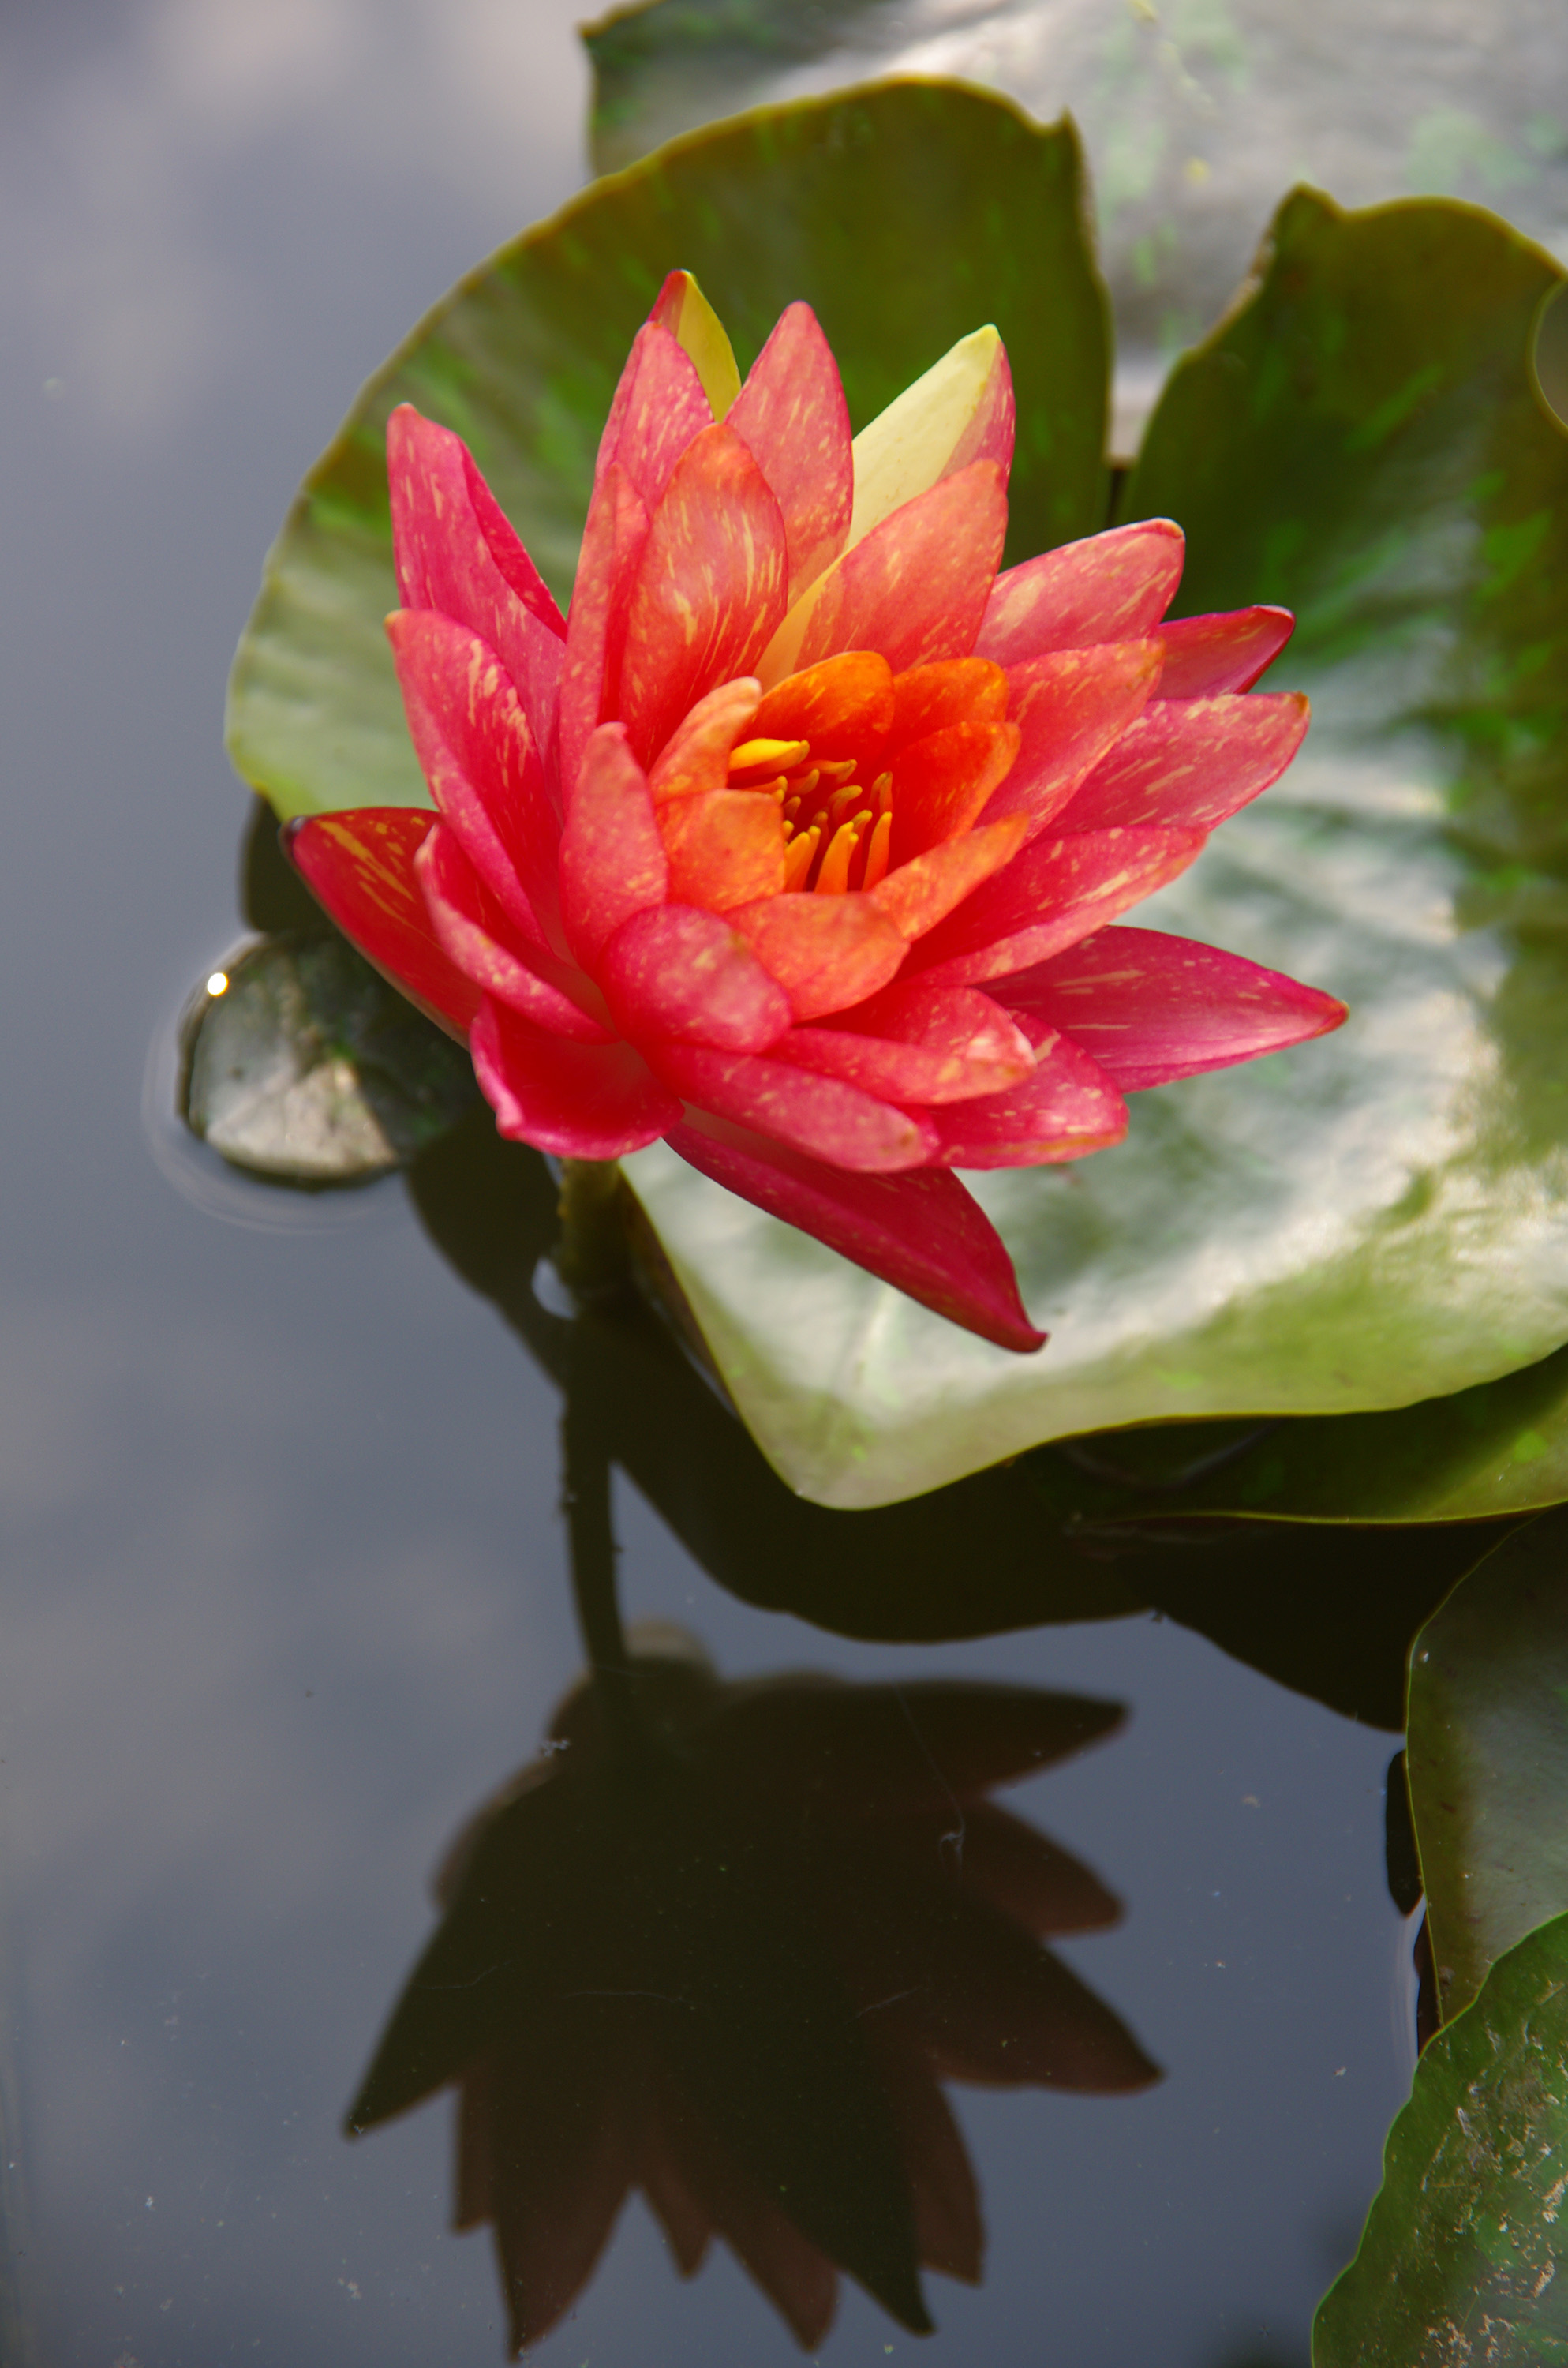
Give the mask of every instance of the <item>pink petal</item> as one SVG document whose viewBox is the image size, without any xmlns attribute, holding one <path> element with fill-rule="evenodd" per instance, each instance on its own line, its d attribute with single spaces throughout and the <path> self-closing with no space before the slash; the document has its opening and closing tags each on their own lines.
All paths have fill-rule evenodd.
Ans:
<svg viewBox="0 0 1568 2368">
<path fill-rule="evenodd" d="M 605 724 L 593 735 L 570 791 L 559 859 L 562 908 L 567 936 L 579 959 L 590 966 L 610 936 L 631 914 L 664 902 L 668 894 L 668 868 L 645 778 L 630 751 L 624 725 Z"/>
<path fill-rule="evenodd" d="M 754 722 L 760 703 L 760 686 L 753 676 L 719 686 L 696 703 L 664 746 L 649 772 L 650 790 L 656 806 L 665 802 L 724 789 L 728 781 L 728 757 Z"/>
<path fill-rule="evenodd" d="M 706 1111 L 837 1167 L 858 1172 L 892 1173 L 924 1164 L 936 1148 L 937 1138 L 927 1121 L 839 1080 L 814 1075 L 778 1060 L 669 1042 L 649 1047 L 649 1060 L 659 1077 L 698 1111 Z"/>
<path fill-rule="evenodd" d="M 864 1090 L 906 1104 L 932 1104 L 997 1092 L 1033 1075 L 1034 1048 L 999 1003 L 971 988 L 933 988 L 922 983 L 896 983 L 836 1026 L 794 1028 L 774 1049 L 774 1057 L 860 1086 Z"/>
<path fill-rule="evenodd" d="M 395 564 L 403 608 L 437 609 L 474 632 L 494 650 L 515 684 L 540 748 L 551 740 L 562 664 L 564 627 L 553 599 L 504 516 L 460 438 L 403 404 L 387 422 L 387 456 Z"/>
<path fill-rule="evenodd" d="M 604 1002 L 589 980 L 547 955 L 530 960 L 517 951 L 507 912 L 490 893 L 449 825 L 442 821 L 426 837 L 415 860 L 415 873 L 436 936 L 454 963 L 479 989 L 528 1017 L 539 1026 L 579 1042 L 602 1043 L 613 1041 L 613 1031 L 593 1014 L 596 1006 L 602 1014 Z"/>
<path fill-rule="evenodd" d="M 1048 1045 L 1028 1081 L 992 1095 L 949 1104 L 930 1113 L 941 1138 L 940 1160 L 949 1166 L 984 1169 L 1038 1165 L 1076 1157 L 1118 1143 L 1125 1133 L 1129 1118 L 1121 1094 L 1088 1053 L 1063 1037 Z"/>
<path fill-rule="evenodd" d="M 612 465 L 597 487 L 590 504 L 569 615 L 566 651 L 560 692 L 560 775 L 563 796 L 569 793 L 590 734 L 616 710 L 630 591 L 648 537 L 648 512 L 624 472 Z"/>
<path fill-rule="evenodd" d="M 1028 1320 L 1006 1249 L 977 1203 L 950 1171 L 925 1168 L 892 1176 L 848 1173 L 710 1121 L 699 1120 L 670 1130 L 668 1140 L 682 1157 L 720 1185 L 815 1238 L 949 1320 L 1006 1349 L 1027 1354 L 1046 1339 Z"/>
<path fill-rule="evenodd" d="M 457 1036 L 465 1037 L 480 1005 L 479 989 L 457 969 L 437 937 L 415 875 L 415 860 L 426 835 L 437 826 L 437 815 L 420 809 L 358 809 L 296 821 L 284 835 L 286 852 L 323 907 L 379 971 L 421 1008 Z"/>
<path fill-rule="evenodd" d="M 480 1086 L 495 1111 L 499 1133 L 559 1156 L 612 1160 L 657 1140 L 682 1119 L 681 1104 L 658 1083 L 638 1053 L 628 1044 L 589 1045 L 573 1042 L 537 1028 L 520 1015 L 486 997 L 473 1021 L 469 1041 Z"/>
<path fill-rule="evenodd" d="M 1182 619 L 1159 626 L 1158 634 L 1165 652 L 1160 695 L 1167 700 L 1248 691 L 1287 643 L 1295 628 L 1292 613 L 1278 607 L 1258 606 L 1237 611 Z"/>
<path fill-rule="evenodd" d="M 606 996 L 623 1032 L 635 1041 L 670 1038 L 736 1052 L 760 1052 L 783 1034 L 791 1023 L 788 997 L 759 963 L 744 939 L 714 914 L 671 903 L 640 912 L 620 926 L 605 949 L 599 968 Z"/>
<path fill-rule="evenodd" d="M 872 895 L 856 893 L 835 895 L 788 893 L 731 910 L 726 918 L 745 937 L 764 966 L 785 990 L 797 1020 L 810 1019 L 859 1002 L 891 980 L 905 957 L 906 941 Z"/>
<path fill-rule="evenodd" d="M 725 425 L 707 427 L 684 452 L 654 512 L 629 603 L 618 708 L 644 762 L 655 757 L 696 700 L 714 687 L 751 672 L 784 612 L 787 566 L 784 522 L 777 503 L 747 447 L 734 429 Z"/>
<path fill-rule="evenodd" d="M 971 655 L 1001 553 L 1007 523 L 1005 475 L 997 462 L 980 461 L 940 481 L 894 511 L 834 564 L 805 597 L 809 609 L 798 645 L 773 653 L 760 670 L 766 685 L 839 651 L 867 649 L 881 653 L 895 674 L 927 662 Z"/>
<path fill-rule="evenodd" d="M 1274 782 L 1290 764 L 1308 728 L 1309 702 L 1303 694 L 1258 694 L 1171 702 L 1153 700 L 1085 780 L 1058 819 L 1063 826 L 1085 831 L 1129 825 L 1213 828 Z"/>
<path fill-rule="evenodd" d="M 1107 928 L 1053 959 L 998 985 L 997 1000 L 1037 1023 L 1059 1030 L 1088 1052 L 1124 1093 L 1235 1063 L 1330 1031 L 1347 1016 L 1336 998 L 1216 948 L 1160 932 L 1131 928 Z"/>
<path fill-rule="evenodd" d="M 784 835 L 780 810 L 774 799 L 755 792 L 720 790 L 707 794 L 673 800 L 658 809 L 659 826 L 670 864 L 670 894 L 676 900 L 718 911 L 784 893 L 785 872 Z"/>
<path fill-rule="evenodd" d="M 1028 835 L 1032 837 L 1062 810 L 1088 775 L 1145 709 L 1160 679 L 1162 649 L 1157 642 L 1146 639 L 1051 653 L 1013 666 L 1008 672 L 1009 716 L 1022 734 L 1018 757 L 984 812 L 988 823 L 1016 813 L 1028 816 Z"/>
<path fill-rule="evenodd" d="M 1116 829 L 1035 840 L 920 943 L 912 961 L 919 973 L 936 985 L 982 984 L 1024 968 L 1076 943 L 1183 871 L 1202 848 L 1208 833 L 1196 829 Z"/>
<path fill-rule="evenodd" d="M 1163 616 L 1181 577 L 1185 545 L 1181 529 L 1171 521 L 1157 518 L 1122 527 L 1048 552 L 996 577 L 975 643 L 976 653 L 1010 666 L 1051 651 L 1145 638 Z"/>
<path fill-rule="evenodd" d="M 994 461 L 1002 470 L 1005 481 L 1010 472 L 1016 441 L 1016 403 L 1010 366 L 1005 347 L 998 343 L 980 404 L 959 439 L 943 474 L 949 477 L 975 461 Z"/>
<path fill-rule="evenodd" d="M 912 943 L 930 930 L 979 886 L 1010 862 L 1025 841 L 1025 818 L 1016 814 L 999 823 L 988 822 L 955 839 L 916 857 L 884 878 L 868 896 L 881 910 L 906 942 Z"/>
<path fill-rule="evenodd" d="M 836 363 L 812 309 L 796 302 L 782 313 L 727 416 L 727 423 L 745 440 L 779 505 L 786 527 L 789 564 L 789 597 L 791 601 L 844 550 L 854 500 L 850 425 Z"/>
<path fill-rule="evenodd" d="M 638 332 L 614 397 L 596 461 L 595 492 L 612 465 L 619 465 L 650 513 L 662 496 L 676 462 L 695 437 L 713 423 L 713 413 L 695 366 L 670 330 L 656 319 L 649 319 Z"/>
<path fill-rule="evenodd" d="M 557 876 L 559 825 L 536 746 L 514 687 L 486 643 L 436 610 L 401 611 L 386 620 L 414 746 L 437 807 L 491 893 L 526 940 L 542 950 L 560 936 Z"/>
</svg>

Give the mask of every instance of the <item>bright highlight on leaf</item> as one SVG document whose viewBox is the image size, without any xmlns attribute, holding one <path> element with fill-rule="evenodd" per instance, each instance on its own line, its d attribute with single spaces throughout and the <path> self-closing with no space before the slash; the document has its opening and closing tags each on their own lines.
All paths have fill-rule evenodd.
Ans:
<svg viewBox="0 0 1568 2368">
<path fill-rule="evenodd" d="M 850 444 L 835 363 L 811 308 L 790 305 L 741 386 L 726 336 L 689 273 L 671 273 L 633 345 L 601 440 L 576 586 L 563 621 L 460 438 L 403 404 L 389 423 L 389 475 L 401 610 L 388 620 L 411 732 L 437 814 L 369 809 L 296 825 L 290 852 L 324 905 L 381 968 L 469 1042 L 502 1131 L 563 1157 L 617 1159 L 664 1137 L 699 1169 L 1002 1348 L 1040 1348 L 1004 1246 L 953 1171 L 1064 1162 L 1117 1143 L 1128 1124 L 1123 1092 L 1251 1057 L 1336 1027 L 1342 1005 L 1252 962 L 1171 939 L 1156 962 L 1106 926 L 1192 861 L 1213 826 L 1278 777 L 1306 729 L 1303 700 L 1221 689 L 1230 639 L 1244 680 L 1258 640 L 1256 612 L 1207 620 L 1201 698 L 1161 699 L 1157 624 L 1177 583 L 1181 535 L 1169 523 L 1104 537 L 1000 575 L 1015 417 L 1006 354 L 992 328 L 967 336 Z"/>
</svg>

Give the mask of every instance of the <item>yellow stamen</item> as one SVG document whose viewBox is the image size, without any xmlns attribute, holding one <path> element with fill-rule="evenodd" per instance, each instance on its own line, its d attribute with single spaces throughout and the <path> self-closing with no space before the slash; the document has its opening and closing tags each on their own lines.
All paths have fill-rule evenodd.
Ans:
<svg viewBox="0 0 1568 2368">
<path fill-rule="evenodd" d="M 868 891 L 878 885 L 887 872 L 891 845 L 892 814 L 885 807 L 877 820 L 868 845 L 864 872 L 861 887 Z"/>
<path fill-rule="evenodd" d="M 837 760 L 817 759 L 822 775 L 835 787 L 848 783 L 853 780 L 856 770 L 856 759 Z"/>
<path fill-rule="evenodd" d="M 891 772 L 885 771 L 878 776 L 872 786 L 871 794 L 876 800 L 879 813 L 885 814 L 891 810 L 892 783 Z"/>
<path fill-rule="evenodd" d="M 817 894 L 843 894 L 847 888 L 850 861 L 858 847 L 861 824 L 869 820 L 869 815 L 861 815 L 845 824 L 836 830 L 825 851 L 814 887 Z"/>
<path fill-rule="evenodd" d="M 732 752 L 728 761 L 730 774 L 765 766 L 771 772 L 783 772 L 805 759 L 811 754 L 808 741 L 758 738 L 742 744 Z"/>
<path fill-rule="evenodd" d="M 821 835 L 818 826 L 814 826 L 791 840 L 786 848 L 784 890 L 789 891 L 803 888 L 813 860 Z"/>
</svg>

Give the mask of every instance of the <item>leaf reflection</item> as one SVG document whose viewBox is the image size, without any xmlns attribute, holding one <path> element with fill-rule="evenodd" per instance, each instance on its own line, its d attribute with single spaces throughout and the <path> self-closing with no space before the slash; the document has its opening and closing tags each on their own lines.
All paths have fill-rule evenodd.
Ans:
<svg viewBox="0 0 1568 2368">
<path fill-rule="evenodd" d="M 694 2272 L 715 2235 L 726 2240 L 807 2348 L 827 2331 L 843 2271 L 914 2332 L 929 2329 L 919 2268 L 978 2283 L 984 2242 L 974 2175 L 942 2080 L 1115 2093 L 1142 2088 L 1160 2076 L 1119 2019 L 1040 1941 L 1111 1923 L 1119 1907 L 1091 1871 L 986 1795 L 1112 1732 L 1122 1713 L 1112 1702 L 979 1682 L 850 1685 L 811 1673 L 722 1683 L 691 1641 L 667 1630 L 644 1640 L 628 1666 L 642 1741 L 631 1756 L 615 1748 L 598 1690 L 583 1684 L 557 1710 L 545 1755 L 517 1775 L 460 1836 L 437 1884 L 444 1916 L 400 1998 L 347 2120 L 359 2133 L 452 2083 L 460 2092 L 455 2225 L 493 2226 L 516 2351 L 544 2335 L 586 2283 L 630 2190 L 642 2190 L 683 2274 Z"/>
</svg>

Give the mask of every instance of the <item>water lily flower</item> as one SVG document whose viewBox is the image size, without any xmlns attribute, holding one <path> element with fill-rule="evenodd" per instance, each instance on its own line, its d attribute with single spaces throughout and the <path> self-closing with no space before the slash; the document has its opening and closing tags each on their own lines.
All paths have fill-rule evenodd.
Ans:
<svg viewBox="0 0 1568 2368">
<path fill-rule="evenodd" d="M 664 1138 L 698 1169 L 985 1338 L 1019 1351 L 1040 1347 L 1003 1243 L 954 1171 L 1063 1162 L 1117 1143 L 1128 1126 L 1125 1093 L 1302 1041 L 1345 1018 L 1334 998 L 1231 954 L 1157 931 L 1108 926 L 1191 863 L 1212 828 L 1279 776 L 1307 727 L 1302 697 L 1246 693 L 1290 632 L 1290 615 L 1271 607 L 1162 623 L 1182 570 L 1183 535 L 1169 520 L 1139 521 L 1000 571 L 1015 423 L 1008 360 L 994 329 L 967 336 L 853 439 L 835 359 L 809 306 L 785 311 L 743 385 L 724 331 L 688 275 L 673 274 L 634 343 L 605 428 L 570 612 L 564 619 L 460 438 L 403 404 L 388 423 L 388 462 L 400 609 L 387 622 L 411 731 L 437 811 L 358 808 L 293 826 L 292 860 L 348 936 L 422 1007 L 465 1037 L 502 1132 L 561 1156 L 609 1161 Z"/>
<path fill-rule="evenodd" d="M 726 2241 L 810 2351 L 835 2317 L 840 2271 L 852 2274 L 905 2327 L 928 2332 L 920 2267 L 978 2283 L 985 2242 L 975 2176 L 942 2085 L 948 2080 L 1119 2095 L 1148 2087 L 1159 2072 L 1119 2018 L 1040 1940 L 1115 1922 L 1119 1907 L 1090 1870 L 988 1795 L 1111 1732 L 1116 1704 L 983 1682 L 847 1684 L 808 1673 L 722 1684 L 691 1641 L 665 1629 L 631 1664 L 653 1747 L 630 1768 L 616 1766 L 591 1687 L 578 1688 L 555 1713 L 550 1755 L 534 1760 L 464 1829 L 437 1882 L 444 1915 L 401 1995 L 347 2120 L 358 2134 L 450 2084 L 459 2091 L 455 2225 L 493 2227 L 515 2352 L 537 2343 L 583 2292 L 631 2191 L 643 2192 L 683 2275 L 695 2272 L 716 2236 Z"/>
</svg>

